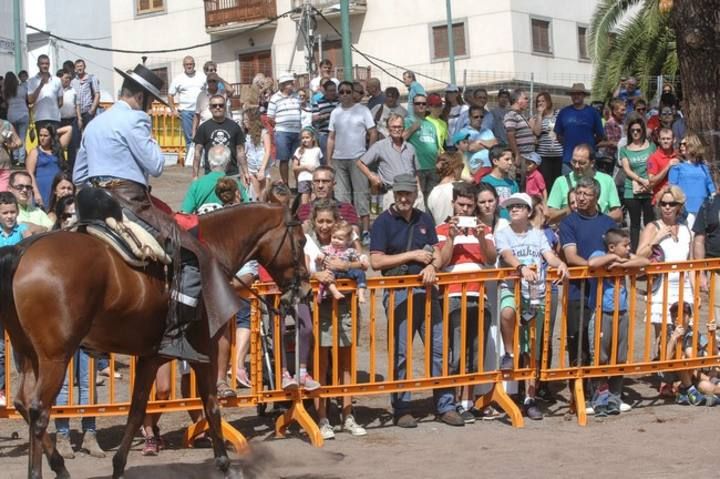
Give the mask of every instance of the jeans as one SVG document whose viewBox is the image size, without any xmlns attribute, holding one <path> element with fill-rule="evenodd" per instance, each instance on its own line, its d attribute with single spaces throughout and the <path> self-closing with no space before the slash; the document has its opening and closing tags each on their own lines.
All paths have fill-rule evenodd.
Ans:
<svg viewBox="0 0 720 479">
<path fill-rule="evenodd" d="M 89 404 L 89 387 L 95 387 L 95 378 L 89 378 L 89 366 L 90 356 L 83 349 L 78 349 L 74 356 L 74 365 L 73 369 L 74 379 L 74 386 L 79 388 L 79 397 L 76 396 L 75 404 L 84 405 Z M 56 405 L 68 405 L 68 395 L 69 381 L 66 373 L 62 387 L 56 399 Z M 68 418 L 59 418 L 55 420 L 55 426 L 58 434 L 69 435 L 70 427 Z M 83 432 L 96 430 L 96 422 L 95 417 L 83 417 L 81 421 L 81 425 Z"/>
<path fill-rule="evenodd" d="M 643 198 L 627 198 L 623 200 L 628 210 L 630 218 L 630 234 L 632 251 L 636 251 L 638 246 L 641 227 L 641 215 L 642 217 L 642 224 L 646 225 L 655 220 L 655 216 L 653 207 L 650 196 Z"/>
<path fill-rule="evenodd" d="M 584 303 L 582 315 L 580 309 L 580 300 L 569 300 L 566 320 L 567 348 L 570 366 L 587 365 L 589 360 L 588 321 L 592 312 L 587 307 L 587 299 Z M 582 336 L 581 362 L 578 362 L 578 347 L 581 334 Z"/>
<path fill-rule="evenodd" d="M 90 121 L 94 120 L 95 115 L 91 115 L 89 112 L 84 112 L 86 113 L 81 113 L 81 117 L 83 125 L 83 130 L 86 128 Z"/>
<path fill-rule="evenodd" d="M 27 154 L 25 146 L 26 139 L 27 135 L 27 131 L 29 126 L 29 118 L 30 117 L 26 116 L 11 122 L 17 133 L 22 142 L 22 146 L 13 152 L 14 159 L 20 164 L 24 164 Z"/>
<path fill-rule="evenodd" d="M 466 342 L 465 353 L 465 371 L 460 371 L 460 363 L 462 342 L 461 319 L 462 312 L 461 305 L 461 297 L 449 297 L 449 315 L 451 334 L 450 370 L 451 374 L 461 374 L 478 371 L 476 364 L 478 360 L 478 354 L 482 354 L 484 359 L 492 318 L 490 311 L 486 306 L 484 312 L 483 327 L 485 343 L 479 351 L 478 336 L 479 304 L 477 297 L 467 297 L 466 310 L 466 325 L 465 336 Z M 494 365 L 484 362 L 484 371 L 490 371 L 494 370 Z"/>
<path fill-rule="evenodd" d="M 628 341 L 628 315 L 626 311 L 620 311 L 618 321 L 618 330 L 613 332 L 613 312 L 603 312 L 600 333 L 600 351 L 594 351 L 596 323 L 596 317 L 593 313 L 589 324 L 589 342 L 593 357 L 599 354 L 599 365 L 606 365 L 611 363 L 610 357 L 612 352 L 612 339 L 615 334 L 617 337 L 617 349 L 616 364 L 622 364 L 627 361 Z M 623 380 L 623 376 L 612 376 L 593 379 L 593 389 L 596 390 L 604 383 L 608 384 L 610 394 L 619 400 L 622 394 Z M 597 403 L 594 398 L 592 403 Z"/>
<path fill-rule="evenodd" d="M 352 203 L 360 217 L 369 216 L 369 183 L 367 178 L 358 168 L 355 160 L 345 159 L 335 159 L 332 166 L 334 167 L 336 172 L 335 177 L 336 181 L 335 196 L 338 201 Z"/>
<path fill-rule="evenodd" d="M 351 279 L 355 281 L 357 288 L 367 288 L 367 284 L 366 275 L 365 271 L 358 269 L 350 269 L 346 271 L 334 271 L 333 273 L 336 279 Z"/>
<path fill-rule="evenodd" d="M 431 373 L 434 378 L 442 375 L 443 342 L 443 321 L 437 289 L 431 289 L 432 298 L 430 302 L 431 314 L 431 328 L 429 339 L 425 327 L 425 296 L 426 290 L 422 288 L 414 288 L 413 301 L 413 318 L 407 318 L 407 290 L 395 291 L 394 328 L 394 341 L 395 355 L 394 380 L 402 380 L 407 377 L 406 350 L 408 341 L 407 334 L 407 321 L 412 320 L 412 334 L 418 331 L 423 342 L 431 341 L 432 360 L 431 365 Z M 442 414 L 455 409 L 453 388 L 433 389 L 433 396 L 438 414 Z M 396 418 L 409 413 L 411 396 L 411 392 L 404 392 L 391 394 L 392 405 Z M 388 317 L 389 293 L 387 289 L 383 299 L 386 314 Z"/>
<path fill-rule="evenodd" d="M 300 133 L 276 131 L 274 135 L 277 159 L 282 162 L 287 162 L 291 160 L 296 150 L 300 144 Z"/>
<path fill-rule="evenodd" d="M 317 139 L 318 145 L 322 152 L 322 156 L 320 161 L 322 165 L 327 165 L 327 156 L 326 158 L 327 151 L 327 147 L 328 133 L 318 132 L 317 135 Z"/>
<path fill-rule="evenodd" d="M 77 118 L 71 118 L 61 119 L 61 127 L 68 126 L 68 125 L 72 127 L 72 133 L 71 140 L 67 148 L 68 171 L 72 172 L 73 171 L 76 155 L 80 145 L 81 135 Z"/>
<path fill-rule="evenodd" d="M 186 146 L 187 147 L 191 144 L 193 140 L 192 135 L 192 129 L 193 119 L 195 112 L 192 110 L 180 110 L 179 112 L 181 124 Z"/>
</svg>

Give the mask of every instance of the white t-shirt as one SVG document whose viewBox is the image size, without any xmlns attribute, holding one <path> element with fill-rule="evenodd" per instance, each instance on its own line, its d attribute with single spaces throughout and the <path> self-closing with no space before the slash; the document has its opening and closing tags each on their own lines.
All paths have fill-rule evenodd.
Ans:
<svg viewBox="0 0 720 479">
<path fill-rule="evenodd" d="M 312 274 L 317 272 L 316 258 L 321 252 L 321 250 L 311 235 L 305 234 L 306 242 L 304 248 L 304 253 L 308 259 L 308 273 Z"/>
<path fill-rule="evenodd" d="M 433 188 L 428 196 L 427 203 L 428 209 L 432 216 L 436 225 L 439 225 L 445 222 L 447 218 L 453 214 L 453 208 L 452 204 L 453 194 L 453 182 L 439 184 Z"/>
<path fill-rule="evenodd" d="M 33 109 L 34 113 L 34 121 L 40 121 L 47 120 L 59 122 L 61 118 L 60 111 L 58 104 L 58 98 L 63 98 L 63 90 L 61 81 L 58 77 L 51 76 L 47 83 L 41 89 L 35 101 Z M 30 94 L 35 92 L 41 82 L 41 78 L 38 74 L 28 80 L 28 91 Z"/>
<path fill-rule="evenodd" d="M 319 147 L 312 147 L 314 148 L 305 149 L 302 155 L 300 155 L 300 147 L 294 152 L 294 157 L 298 159 L 301 166 L 310 168 L 312 171 L 301 171 L 298 175 L 297 181 L 312 181 L 313 172 L 316 168 L 320 166 L 320 158 L 322 157 L 322 153 Z"/>
<path fill-rule="evenodd" d="M 370 129 L 376 127 L 371 112 L 365 105 L 359 104 L 355 104 L 349 108 L 345 108 L 340 105 L 331 112 L 329 123 L 329 132 L 335 132 L 335 145 L 333 155 L 333 159 L 355 160 L 361 157 L 366 151 L 366 132 Z"/>
<path fill-rule="evenodd" d="M 173 96 L 178 110 L 188 110 L 195 111 L 196 101 L 206 82 L 206 78 L 205 74 L 201 72 L 197 72 L 191 77 L 184 72 L 174 77 L 168 90 L 168 94 Z"/>
<path fill-rule="evenodd" d="M 67 89 L 63 91 L 63 105 L 60 110 L 61 117 L 62 119 L 73 118 L 77 116 L 76 114 L 77 94 L 75 90 L 71 86 Z"/>
<path fill-rule="evenodd" d="M 313 78 L 310 83 L 310 88 L 313 93 L 317 92 L 320 90 L 321 84 L 321 78 L 322 77 L 318 76 L 314 78 Z M 336 84 L 334 85 L 339 86 L 340 81 L 336 78 L 332 77 L 331 80 Z"/>
</svg>

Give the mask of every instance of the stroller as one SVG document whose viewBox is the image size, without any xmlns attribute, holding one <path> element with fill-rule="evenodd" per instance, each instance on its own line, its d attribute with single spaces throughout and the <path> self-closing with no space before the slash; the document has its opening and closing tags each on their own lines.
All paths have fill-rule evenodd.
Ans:
<svg viewBox="0 0 720 479">
<path fill-rule="evenodd" d="M 263 372 L 262 381 L 263 388 L 271 391 L 276 389 L 275 378 L 276 367 L 275 360 L 275 347 L 273 322 L 277 319 L 273 311 L 268 310 L 267 305 L 261 305 L 262 311 L 260 330 L 260 345 L 262 349 Z M 296 369 L 296 359 L 297 331 L 295 320 L 292 316 L 287 316 L 281 323 L 280 349 L 285 351 L 285 364 L 289 372 L 293 375 Z M 258 403 L 257 408 L 258 417 L 266 415 L 268 403 Z M 278 411 L 287 410 L 288 402 L 283 401 L 273 404 L 273 408 Z"/>
</svg>

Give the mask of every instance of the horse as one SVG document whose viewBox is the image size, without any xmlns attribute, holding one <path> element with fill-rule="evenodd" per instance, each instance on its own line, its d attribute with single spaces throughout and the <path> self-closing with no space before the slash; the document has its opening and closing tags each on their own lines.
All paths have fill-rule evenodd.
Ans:
<svg viewBox="0 0 720 479">
<path fill-rule="evenodd" d="M 165 269 L 162 265 L 154 264 L 141 268 L 129 266 L 109 245 L 94 237 L 80 232 L 59 231 L 28 238 L 17 245 L 0 249 L 0 315 L 19 359 L 20 381 L 14 405 L 29 426 L 28 478 L 42 478 L 42 452 L 58 478 L 70 478 L 69 474 L 47 431 L 50 408 L 61 387 L 70 358 L 81 345 L 91 350 L 138 356 L 130 410 L 123 437 L 113 460 L 113 479 L 123 478 L 131 441 L 142 422 L 157 368 L 170 359 L 160 357 L 156 352 L 164 331 L 164 320 L 169 308 Z M 292 209 L 282 205 L 255 203 L 228 207 L 198 217 L 201 238 L 227 272 L 236 272 L 247 260 L 256 259 L 264 266 L 284 293 L 282 302 L 287 305 L 311 293 L 304 261 L 303 248 L 305 240 L 300 224 L 295 218 L 296 203 Z M 190 342 L 199 351 L 209 355 L 208 364 L 191 364 L 196 373 L 198 388 L 210 428 L 216 467 L 227 475 L 233 474 L 220 427 L 220 409 L 216 394 L 217 362 L 217 340 L 223 328 L 211 339 L 206 318 L 194 322 L 189 333 Z"/>
</svg>

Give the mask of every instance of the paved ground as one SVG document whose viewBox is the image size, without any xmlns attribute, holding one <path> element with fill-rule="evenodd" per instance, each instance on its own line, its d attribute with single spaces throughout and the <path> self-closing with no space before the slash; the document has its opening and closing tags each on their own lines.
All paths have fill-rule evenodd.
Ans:
<svg viewBox="0 0 720 479">
<path fill-rule="evenodd" d="M 515 429 L 503 421 L 480 422 L 461 428 L 451 428 L 433 420 L 428 394 L 417 395 L 416 409 L 422 421 L 416 430 L 401 430 L 391 426 L 388 396 L 363 397 L 358 399 L 356 411 L 359 422 L 367 426 L 368 436 L 355 439 L 342 432 L 320 449 L 313 448 L 302 433 L 292 429 L 287 439 L 273 439 L 272 417 L 256 417 L 253 409 L 225 410 L 224 417 L 250 439 L 252 454 L 241 457 L 233 456 L 236 470 L 245 470 L 245 477 L 280 478 L 365 478 L 388 477 L 408 478 L 545 477 L 569 476 L 675 477 L 689 473 L 697 477 L 717 477 L 716 467 L 710 459 L 715 453 L 719 408 L 677 406 L 657 398 L 655 378 L 628 379 L 625 400 L 634 406 L 633 410 L 618 417 L 599 420 L 591 418 L 587 427 L 579 427 L 573 417 L 567 415 L 567 390 L 561 382 L 552 384 L 559 400 L 554 404 L 543 405 L 548 417 L 540 422 L 527 421 L 525 429 Z M 186 414 L 165 414 L 160 423 L 170 447 L 154 459 L 141 456 L 139 438 L 129 457 L 128 478 L 215 478 L 210 449 L 180 449 L 181 436 L 189 421 Z M 27 428 L 21 421 L 0 421 L 0 464 L 3 478 L 26 478 Z M 171 167 L 160 179 L 153 182 L 155 193 L 174 206 L 178 206 L 189 180 L 189 171 Z M 112 469 L 110 458 L 96 459 L 80 454 L 66 464 L 74 478 L 108 478 Z M 98 419 L 100 444 L 111 454 L 121 438 L 123 418 Z M 53 477 L 46 465 L 46 477 Z"/>
</svg>

